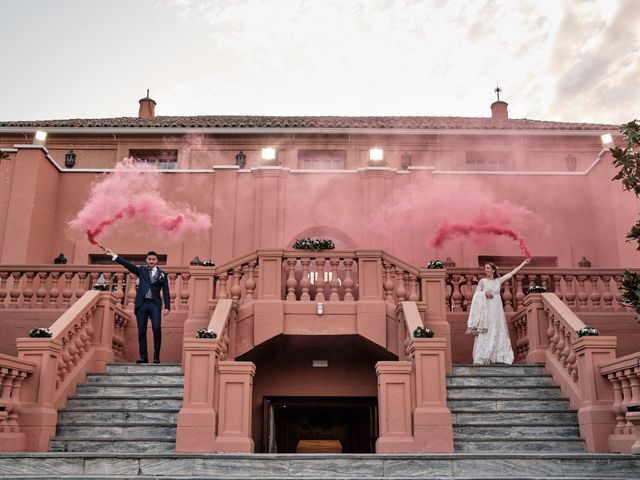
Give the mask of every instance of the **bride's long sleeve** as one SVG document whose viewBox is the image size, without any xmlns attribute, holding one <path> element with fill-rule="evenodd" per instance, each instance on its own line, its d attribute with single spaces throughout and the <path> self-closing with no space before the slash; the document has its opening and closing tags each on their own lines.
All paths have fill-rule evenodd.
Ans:
<svg viewBox="0 0 640 480">
<path fill-rule="evenodd" d="M 483 333 L 487 331 L 487 299 L 484 290 L 484 279 L 481 279 L 478 283 L 472 299 L 467 326 L 468 327 L 466 333 L 473 334 Z"/>
</svg>

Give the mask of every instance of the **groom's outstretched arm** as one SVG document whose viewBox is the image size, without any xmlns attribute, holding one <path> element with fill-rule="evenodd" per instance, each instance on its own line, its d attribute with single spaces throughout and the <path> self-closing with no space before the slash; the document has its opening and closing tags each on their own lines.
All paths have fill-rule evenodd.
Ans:
<svg viewBox="0 0 640 480">
<path fill-rule="evenodd" d="M 111 249 L 106 248 L 105 251 L 106 254 L 111 256 L 113 261 L 114 261 L 121 265 L 134 274 L 137 275 L 139 274 L 139 267 L 127 261 L 113 252 Z"/>
</svg>

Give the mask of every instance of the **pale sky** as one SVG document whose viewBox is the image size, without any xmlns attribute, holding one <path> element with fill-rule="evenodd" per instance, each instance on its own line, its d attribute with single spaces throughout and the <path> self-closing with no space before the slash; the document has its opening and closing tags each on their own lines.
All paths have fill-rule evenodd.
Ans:
<svg viewBox="0 0 640 480">
<path fill-rule="evenodd" d="M 640 117 L 640 0 L 159 0 L 0 0 L 0 121 L 137 116 L 138 101 L 149 87 L 158 115 L 370 115 L 489 116 L 497 80 L 504 91 L 500 98 L 508 102 L 510 118 L 607 123 L 621 123 Z"/>
</svg>

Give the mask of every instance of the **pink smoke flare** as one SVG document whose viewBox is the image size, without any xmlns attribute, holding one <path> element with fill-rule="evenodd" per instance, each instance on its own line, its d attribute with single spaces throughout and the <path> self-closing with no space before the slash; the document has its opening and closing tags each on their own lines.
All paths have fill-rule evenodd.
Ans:
<svg viewBox="0 0 640 480">
<path fill-rule="evenodd" d="M 162 198 L 159 191 L 159 172 L 145 165 L 136 163 L 129 158 L 116 165 L 115 171 L 92 185 L 89 199 L 83 208 L 70 223 L 71 226 L 85 231 L 88 239 L 93 244 L 98 245 L 97 237 L 105 230 L 124 218 L 142 220 L 157 229 L 177 235 L 190 231 L 195 232 L 208 230 L 211 226 L 211 221 L 208 215 L 195 212 L 189 206 L 179 209 Z"/>
<path fill-rule="evenodd" d="M 523 237 L 513 229 L 506 227 L 489 223 L 484 215 L 480 215 L 476 218 L 475 223 L 467 223 L 459 222 L 455 223 L 443 222 L 429 242 L 431 246 L 438 248 L 445 242 L 459 236 L 469 236 L 475 234 L 484 234 L 506 236 L 518 242 L 519 247 L 523 254 L 528 258 L 532 257 Z"/>
</svg>

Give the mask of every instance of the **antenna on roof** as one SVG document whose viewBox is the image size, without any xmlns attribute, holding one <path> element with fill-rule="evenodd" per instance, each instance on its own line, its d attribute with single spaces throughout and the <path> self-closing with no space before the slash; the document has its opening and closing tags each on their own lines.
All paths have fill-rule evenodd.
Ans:
<svg viewBox="0 0 640 480">
<path fill-rule="evenodd" d="M 149 89 L 147 89 L 147 92 L 146 97 L 149 98 Z"/>
<path fill-rule="evenodd" d="M 494 91 L 497 95 L 497 101 L 500 101 L 499 95 L 501 91 L 502 93 L 502 89 L 499 85 L 497 81 L 496 88 L 495 87 Z"/>
</svg>

